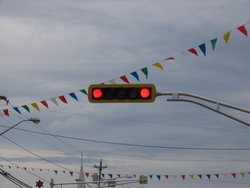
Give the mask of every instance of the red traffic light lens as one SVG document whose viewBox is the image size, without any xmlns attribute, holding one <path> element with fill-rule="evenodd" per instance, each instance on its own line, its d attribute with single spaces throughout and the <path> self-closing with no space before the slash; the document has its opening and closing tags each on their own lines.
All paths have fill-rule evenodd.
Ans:
<svg viewBox="0 0 250 188">
<path fill-rule="evenodd" d="M 141 97 L 144 98 L 148 98 L 149 97 L 151 93 L 149 89 L 147 88 L 142 88 L 140 92 Z"/>
<path fill-rule="evenodd" d="M 103 94 L 102 90 L 100 89 L 94 89 L 93 92 L 93 97 L 99 99 L 97 98 L 101 98 Z"/>
</svg>

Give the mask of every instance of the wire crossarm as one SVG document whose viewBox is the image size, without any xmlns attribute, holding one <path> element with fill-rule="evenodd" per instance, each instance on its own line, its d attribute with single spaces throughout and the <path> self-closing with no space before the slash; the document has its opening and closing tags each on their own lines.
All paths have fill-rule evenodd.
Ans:
<svg viewBox="0 0 250 188">
<path fill-rule="evenodd" d="M 250 123 L 243 120 L 232 115 L 222 111 L 220 108 L 220 106 L 238 111 L 245 113 L 250 114 L 250 110 L 244 109 L 240 107 L 218 101 L 200 96 L 189 93 L 179 92 L 159 92 L 158 91 L 157 96 L 172 96 L 172 98 L 168 99 L 167 100 L 167 101 L 182 102 L 188 102 L 196 104 L 201 106 L 218 113 L 229 118 L 241 123 L 250 127 Z M 203 103 L 204 101 L 208 103 L 215 105 L 213 106 L 208 105 L 204 103 Z"/>
</svg>

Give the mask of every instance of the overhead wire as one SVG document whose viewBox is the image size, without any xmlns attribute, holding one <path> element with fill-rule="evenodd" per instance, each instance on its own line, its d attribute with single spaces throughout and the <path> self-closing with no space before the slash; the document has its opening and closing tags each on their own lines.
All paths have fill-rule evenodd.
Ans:
<svg viewBox="0 0 250 188">
<path fill-rule="evenodd" d="M 49 160 L 37 154 L 26 148 L 15 142 L 7 137 L 3 135 L 1 136 L 3 137 L 10 142 L 26 151 L 27 152 L 41 159 L 42 160 L 47 162 L 62 169 L 69 171 L 73 171 L 73 172 L 77 173 L 79 172 L 75 172 L 75 171 L 65 167 Z"/>
<path fill-rule="evenodd" d="M 62 135 L 57 134 L 45 133 L 34 131 L 29 130 L 20 128 L 13 128 L 20 131 L 30 132 L 31 133 L 43 135 L 48 136 L 57 137 L 67 139 L 76 140 L 80 141 L 97 143 L 102 144 L 116 145 L 123 146 L 136 147 L 147 148 L 162 149 L 166 149 L 185 150 L 196 150 L 223 151 L 250 151 L 250 148 L 246 147 L 247 148 L 224 148 L 206 147 L 193 147 L 175 146 L 171 146 L 153 145 L 139 144 L 135 144 L 119 142 L 108 141 L 91 139 L 75 137 Z M 4 126 L 5 125 L 0 125 L 0 126 Z"/>
</svg>

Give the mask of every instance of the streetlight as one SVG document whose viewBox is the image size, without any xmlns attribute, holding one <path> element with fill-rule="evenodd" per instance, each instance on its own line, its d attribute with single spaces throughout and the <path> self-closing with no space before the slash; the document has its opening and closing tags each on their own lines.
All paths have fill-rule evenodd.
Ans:
<svg viewBox="0 0 250 188">
<path fill-rule="evenodd" d="M 1 136 L 5 133 L 11 129 L 12 129 L 21 123 L 26 121 L 30 121 L 34 123 L 35 124 L 39 124 L 40 120 L 41 119 L 35 118 L 31 118 L 29 119 L 23 120 L 17 123 L 11 127 L 10 127 L 6 130 L 1 133 L 0 132 L 0 136 Z"/>
</svg>

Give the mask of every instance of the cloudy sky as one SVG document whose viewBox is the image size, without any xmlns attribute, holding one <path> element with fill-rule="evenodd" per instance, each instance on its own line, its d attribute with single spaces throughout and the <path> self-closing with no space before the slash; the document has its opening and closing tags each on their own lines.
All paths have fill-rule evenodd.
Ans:
<svg viewBox="0 0 250 188">
<path fill-rule="evenodd" d="M 137 174 L 154 175 L 145 188 L 160 187 L 186 188 L 207 187 L 249 187 L 250 176 L 232 178 L 231 173 L 250 172 L 250 150 L 227 151 L 219 150 L 194 150 L 190 148 L 250 148 L 250 128 L 209 110 L 190 103 L 174 102 L 167 102 L 164 96 L 158 97 L 153 104 L 90 104 L 84 94 L 78 91 L 94 83 L 108 83 L 112 80 L 118 83 L 123 83 L 118 77 L 126 75 L 131 84 L 139 82 L 129 74 L 137 70 L 140 79 L 139 83 L 154 83 L 159 92 L 184 92 L 191 93 L 238 106 L 250 110 L 250 94 L 249 75 L 250 39 L 236 29 L 243 24 L 250 33 L 250 2 L 246 0 L 211 0 L 207 1 L 191 0 L 70 0 L 0 0 L 0 59 L 1 63 L 0 74 L 1 95 L 6 96 L 10 101 L 9 105 L 1 101 L 1 111 L 9 108 L 10 116 L 0 117 L 0 132 L 20 121 L 32 117 L 41 119 L 39 126 L 28 122 L 20 124 L 21 130 L 13 129 L 0 138 L 0 164 L 11 174 L 34 187 L 36 181 L 42 178 L 49 182 L 52 177 L 57 182 L 73 182 L 77 177 L 77 173 L 72 177 L 62 171 L 80 171 L 80 153 L 84 154 L 84 168 L 86 172 L 96 172 L 92 165 L 98 164 L 101 158 L 108 168 L 104 170 L 104 174 Z M 230 174 L 226 177 L 200 180 L 196 177 L 193 181 L 188 176 L 184 182 L 179 175 L 217 174 Z M 250 122 L 249 114 L 221 108 L 224 111 Z M 140 145 L 163 146 L 163 148 L 155 148 L 109 144 L 91 141 L 100 141 Z M 0 187 L 17 187 L 0 176 Z M 199 44 L 206 44 L 206 57 L 198 48 Z M 215 50 L 211 48 L 210 39 L 218 38 Z M 228 43 L 224 42 L 223 35 L 231 30 Z M 148 80 L 140 70 L 148 66 Z M 26 167 L 36 177 L 14 166 Z M 198 51 L 198 56 L 186 51 L 193 47 Z M 57 96 L 65 96 L 69 104 L 62 103 Z M 151 65 L 160 61 L 164 71 Z M 46 100 L 50 106 L 47 110 L 39 101 Z M 39 106 L 40 112 L 33 108 L 30 104 L 36 102 Z M 13 105 L 20 108 L 20 115 L 12 109 Z M 78 101 L 69 96 L 72 91 L 77 95 Z M 167 57 L 174 57 L 175 61 L 161 61 Z M 58 107 L 50 101 L 51 98 L 57 99 Z M 20 106 L 29 105 L 30 113 Z M 53 137 L 45 134 L 54 134 L 68 137 Z M 191 149 L 170 149 L 166 147 L 178 147 Z M 163 175 L 168 175 L 171 177 L 168 181 Z M 161 175 L 161 180 L 156 179 L 156 175 Z M 45 181 L 44 187 L 50 187 Z M 59 170 L 57 175 L 53 170 Z M 43 173 L 38 169 L 44 169 Z M 172 178 L 177 175 L 177 179 Z"/>
</svg>

